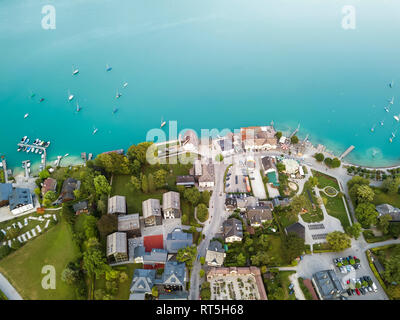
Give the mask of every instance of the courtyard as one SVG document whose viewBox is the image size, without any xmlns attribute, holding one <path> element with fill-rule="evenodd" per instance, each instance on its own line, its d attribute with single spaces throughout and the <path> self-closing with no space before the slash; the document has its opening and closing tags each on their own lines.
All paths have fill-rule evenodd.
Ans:
<svg viewBox="0 0 400 320">
<path fill-rule="evenodd" d="M 237 275 L 215 276 L 210 282 L 211 296 L 211 300 L 259 300 L 260 296 L 256 285 L 256 281 L 254 275 L 248 274 L 250 275 Z"/>
</svg>

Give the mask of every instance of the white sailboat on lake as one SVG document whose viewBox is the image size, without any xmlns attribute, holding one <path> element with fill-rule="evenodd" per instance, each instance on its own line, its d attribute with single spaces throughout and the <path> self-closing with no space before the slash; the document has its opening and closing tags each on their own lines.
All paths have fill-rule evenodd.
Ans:
<svg viewBox="0 0 400 320">
<path fill-rule="evenodd" d="M 72 68 L 72 75 L 77 75 L 79 73 L 79 69 L 74 67 L 73 65 Z"/>
<path fill-rule="evenodd" d="M 74 95 L 70 93 L 69 89 L 68 92 L 68 100 L 71 101 L 74 99 Z"/>
</svg>

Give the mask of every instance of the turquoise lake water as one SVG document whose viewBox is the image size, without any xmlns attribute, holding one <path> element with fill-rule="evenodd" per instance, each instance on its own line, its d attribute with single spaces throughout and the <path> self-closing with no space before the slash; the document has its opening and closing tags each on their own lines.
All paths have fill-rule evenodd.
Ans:
<svg viewBox="0 0 400 320">
<path fill-rule="evenodd" d="M 400 134 L 389 144 L 390 135 L 400 126 L 392 117 L 400 112 L 400 4 L 399 0 L 371 1 L 305 0 L 301 1 L 221 0 L 155 0 L 151 1 L 123 0 L 56 0 L 2 0 L 0 4 L 0 104 L 1 108 L 0 153 L 6 155 L 9 165 L 18 167 L 24 159 L 39 160 L 39 155 L 17 153 L 17 144 L 23 135 L 52 141 L 49 160 L 66 153 L 77 156 L 82 152 L 99 152 L 126 147 L 145 140 L 148 129 L 159 127 L 161 118 L 178 121 L 179 129 L 192 128 L 200 132 L 201 128 L 238 128 L 251 125 L 264 125 L 273 120 L 278 128 L 291 131 L 301 123 L 300 138 L 309 133 L 312 143 L 322 143 L 339 154 L 352 144 L 357 148 L 345 159 L 359 164 L 380 166 L 400 163 Z M 45 30 L 41 28 L 42 7 L 48 4 L 54 5 L 56 12 L 56 30 Z M 356 9 L 356 30 L 344 30 L 341 26 L 343 5 L 354 5 Z M 389 114 L 383 109 L 393 95 L 395 100 Z M 68 89 L 76 96 L 73 102 L 67 102 Z M 72 77 L 72 64 L 79 68 L 80 74 Z M 106 63 L 113 67 L 112 71 L 105 72 Z M 117 88 L 122 94 L 119 100 L 115 98 Z M 76 101 L 83 109 L 75 113 Z M 91 135 L 95 126 L 99 133 Z M 120 110 L 112 115 L 114 106 Z M 129 87 L 121 88 L 125 80 Z M 30 99 L 31 90 L 37 95 Z M 394 79 L 394 88 L 388 85 Z M 44 96 L 45 102 L 37 101 Z"/>
</svg>

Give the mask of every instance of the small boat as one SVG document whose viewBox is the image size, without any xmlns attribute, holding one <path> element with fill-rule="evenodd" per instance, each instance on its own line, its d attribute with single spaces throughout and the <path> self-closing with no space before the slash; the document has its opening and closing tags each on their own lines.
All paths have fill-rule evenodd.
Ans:
<svg viewBox="0 0 400 320">
<path fill-rule="evenodd" d="M 42 155 L 43 151 L 41 150 L 40 149 L 39 154 Z"/>
<path fill-rule="evenodd" d="M 123 88 L 125 88 L 129 85 L 127 84 L 129 83 L 125 82 L 124 81 Z"/>
<path fill-rule="evenodd" d="M 389 142 L 392 143 L 393 139 L 391 138 L 393 137 L 389 138 Z"/>
<path fill-rule="evenodd" d="M 46 147 L 49 147 L 51 142 L 49 141 L 46 142 Z"/>
<path fill-rule="evenodd" d="M 26 141 L 27 137 L 28 136 L 24 136 L 21 140 L 21 143 L 24 143 Z"/>
<path fill-rule="evenodd" d="M 390 101 L 389 99 L 389 104 L 393 105 L 394 103 L 394 95 Z"/>
<path fill-rule="evenodd" d="M 75 69 L 73 65 L 72 67 L 72 75 L 75 75 L 79 73 L 79 69 L 77 68 Z"/>
<path fill-rule="evenodd" d="M 45 99 L 44 98 L 40 98 L 39 102 L 43 102 Z"/>
<path fill-rule="evenodd" d="M 78 103 L 77 103 L 76 107 L 76 111 L 79 112 L 81 109 Z"/>
<path fill-rule="evenodd" d="M 37 154 L 39 151 L 38 147 L 37 149 L 36 147 L 35 153 Z"/>
<path fill-rule="evenodd" d="M 112 70 L 112 66 L 111 68 L 107 63 L 106 68 L 107 73 L 108 72 Z"/>
<path fill-rule="evenodd" d="M 26 119 L 29 115 L 29 113 L 27 113 L 24 115 L 24 119 Z"/>
<path fill-rule="evenodd" d="M 390 88 L 393 88 L 394 84 L 394 83 L 393 79 L 389 85 Z"/>
<path fill-rule="evenodd" d="M 160 128 L 164 127 L 166 123 L 167 122 L 163 120 L 163 119 L 162 117 L 161 122 Z"/>
<path fill-rule="evenodd" d="M 381 126 L 383 126 L 384 125 L 384 121 L 380 121 Z"/>
<path fill-rule="evenodd" d="M 28 144 L 30 140 L 28 137 L 25 141 L 26 144 Z"/>
<path fill-rule="evenodd" d="M 371 129 L 371 132 L 374 132 L 375 128 L 375 127 L 374 125 Z"/>
<path fill-rule="evenodd" d="M 390 111 L 388 107 L 386 107 L 384 108 L 386 112 L 389 112 Z"/>
<path fill-rule="evenodd" d="M 33 146 L 30 151 L 32 154 L 35 150 L 35 148 Z"/>
<path fill-rule="evenodd" d="M 114 108 L 112 113 L 115 114 L 117 111 L 118 113 L 118 108 L 114 107 L 116 108 Z"/>
<path fill-rule="evenodd" d="M 116 95 L 117 100 L 121 95 L 122 94 L 118 92 L 118 89 Z"/>
<path fill-rule="evenodd" d="M 92 135 L 93 133 L 93 135 L 97 133 L 98 129 L 96 127 L 93 131 Z"/>
<path fill-rule="evenodd" d="M 36 94 L 35 93 L 31 91 L 30 99 L 31 98 L 32 98 L 36 96 Z"/>
<path fill-rule="evenodd" d="M 64 158 L 69 156 L 69 153 L 68 153 L 64 155 Z"/>
<path fill-rule="evenodd" d="M 20 152 L 22 148 L 20 147 L 16 150 L 19 152 Z"/>
<path fill-rule="evenodd" d="M 395 115 L 394 118 L 398 123 L 400 120 L 400 113 L 399 115 Z"/>
<path fill-rule="evenodd" d="M 68 100 L 71 101 L 72 101 L 74 97 L 73 93 L 72 95 L 68 89 Z"/>
</svg>

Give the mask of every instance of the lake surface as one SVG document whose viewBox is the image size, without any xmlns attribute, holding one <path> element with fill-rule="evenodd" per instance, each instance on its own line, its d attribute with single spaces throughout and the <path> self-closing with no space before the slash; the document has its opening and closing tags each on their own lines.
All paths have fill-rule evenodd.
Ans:
<svg viewBox="0 0 400 320">
<path fill-rule="evenodd" d="M 81 152 L 99 153 L 129 146 L 145 140 L 149 129 L 159 127 L 161 119 L 178 121 L 178 129 L 192 128 L 199 132 L 203 128 L 234 129 L 244 126 L 269 124 L 272 119 L 277 128 L 290 131 L 301 125 L 299 137 L 309 134 L 312 143 L 322 143 L 339 154 L 352 144 L 357 148 L 345 160 L 360 164 L 380 166 L 400 163 L 400 132 L 391 144 L 388 140 L 399 127 L 393 116 L 400 113 L 400 4 L 399 0 L 371 1 L 305 0 L 301 1 L 233 0 L 155 0 L 151 1 L 123 0 L 76 0 L 72 1 L 4 0 L 0 2 L 0 104 L 1 108 L 0 153 L 6 155 L 9 166 L 20 166 L 21 160 L 39 161 L 39 155 L 16 152 L 17 144 L 24 135 L 51 141 L 50 160 L 67 153 L 78 158 Z M 42 7 L 48 4 L 54 5 L 56 12 L 56 30 L 44 30 L 41 25 Z M 356 30 L 342 29 L 342 7 L 353 4 L 356 9 Z M 393 95 L 395 99 L 388 114 L 384 109 Z M 80 69 L 79 75 L 72 76 L 72 65 Z M 67 101 L 68 90 L 76 96 L 72 102 Z M 77 101 L 82 108 L 78 114 L 75 110 Z M 114 98 L 118 89 L 122 96 L 118 99 Z M 106 63 L 113 69 L 106 72 Z M 393 79 L 394 88 L 388 87 Z M 120 110 L 113 115 L 115 106 Z M 98 127 L 97 135 L 91 134 Z M 129 86 L 123 88 L 125 80 Z"/>
</svg>

